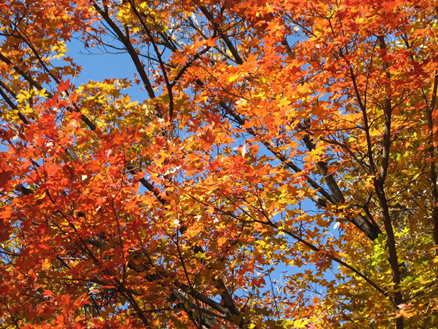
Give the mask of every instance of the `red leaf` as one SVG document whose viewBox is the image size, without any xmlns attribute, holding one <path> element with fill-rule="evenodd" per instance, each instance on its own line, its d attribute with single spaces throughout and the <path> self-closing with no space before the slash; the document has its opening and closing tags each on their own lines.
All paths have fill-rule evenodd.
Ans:
<svg viewBox="0 0 438 329">
<path fill-rule="evenodd" d="M 0 222 L 0 242 L 3 242 L 9 240 L 9 238 L 11 227 L 8 223 L 5 223 L 2 219 Z"/>
<path fill-rule="evenodd" d="M 65 91 L 65 90 L 69 89 L 70 85 L 70 79 L 67 79 L 65 82 L 62 78 L 58 86 L 58 91 L 61 92 Z"/>
<path fill-rule="evenodd" d="M 0 171 L 0 188 L 2 188 L 6 186 L 10 179 L 12 175 L 12 171 Z"/>
</svg>

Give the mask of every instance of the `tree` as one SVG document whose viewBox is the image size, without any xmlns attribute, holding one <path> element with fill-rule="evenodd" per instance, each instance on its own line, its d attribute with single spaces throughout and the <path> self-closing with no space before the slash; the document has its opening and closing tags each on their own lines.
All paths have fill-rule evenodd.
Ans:
<svg viewBox="0 0 438 329">
<path fill-rule="evenodd" d="M 1 137 L 0 186 L 1 193 L 0 324 L 5 328 L 432 328 L 438 321 L 437 257 L 438 235 L 438 200 L 436 160 L 437 122 L 438 5 L 433 1 L 211 0 L 163 1 L 121 0 L 5 0 L 0 3 L 0 75 Z M 107 80 L 74 84 L 81 71 L 80 60 L 65 56 L 71 39 L 81 40 L 84 52 L 124 52 L 136 71 L 126 73 L 126 79 L 114 78 L 109 66 Z M 137 85 L 143 90 L 139 100 L 130 90 Z"/>
</svg>

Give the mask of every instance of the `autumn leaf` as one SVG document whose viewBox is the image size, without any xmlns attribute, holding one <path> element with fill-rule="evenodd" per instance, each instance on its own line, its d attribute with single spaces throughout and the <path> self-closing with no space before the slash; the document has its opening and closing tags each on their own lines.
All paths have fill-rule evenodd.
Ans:
<svg viewBox="0 0 438 329">
<path fill-rule="evenodd" d="M 7 183 L 8 183 L 12 176 L 12 171 L 3 170 L 1 171 L 0 172 L 0 188 L 2 188 L 6 187 Z"/>
<path fill-rule="evenodd" d="M 438 322 L 438 286 L 436 282 L 438 240 L 437 97 L 438 30 L 436 3 L 429 1 L 254 1 L 136 1 L 108 2 L 35 0 L 31 1 L 0 1 L 0 318 L 3 328 L 239 328 L 433 328 Z"/>
<path fill-rule="evenodd" d="M 65 91 L 69 89 L 70 87 L 70 79 L 65 80 L 67 81 L 61 80 L 60 83 L 58 85 L 58 92 L 60 92 L 60 93 Z"/>
</svg>

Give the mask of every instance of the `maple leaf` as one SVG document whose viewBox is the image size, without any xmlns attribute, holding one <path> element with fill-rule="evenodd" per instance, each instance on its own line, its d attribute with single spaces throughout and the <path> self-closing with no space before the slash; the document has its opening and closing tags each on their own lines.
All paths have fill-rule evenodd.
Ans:
<svg viewBox="0 0 438 329">
<path fill-rule="evenodd" d="M 9 240 L 9 238 L 12 226 L 0 219 L 0 242 L 4 242 Z"/>
<path fill-rule="evenodd" d="M 215 142 L 216 138 L 216 137 L 210 129 L 208 129 L 201 135 L 201 139 L 203 143 L 203 147 L 210 147 Z"/>
<path fill-rule="evenodd" d="M 159 1 L 92 2 L 85 0 L 37 0 L 29 1 L 0 1 L 0 144 L 0 296 L 0 321 L 3 327 L 94 328 L 347 328 L 358 325 L 365 328 L 431 327 L 438 322 L 438 288 L 436 281 L 438 240 L 437 93 L 438 40 L 435 2 L 423 1 L 287 1 Z M 113 51 L 124 50 L 120 57 L 97 57 Z M 136 87 L 122 76 L 133 76 Z M 79 56 L 82 50 L 96 56 Z"/>
<path fill-rule="evenodd" d="M 58 85 L 58 92 L 60 92 L 60 93 L 65 91 L 69 89 L 70 87 L 70 79 L 65 80 L 67 81 L 61 80 L 60 83 Z"/>
<path fill-rule="evenodd" d="M 0 172 L 0 188 L 4 188 L 11 178 L 12 176 L 12 171 L 3 170 L 1 171 Z"/>
</svg>

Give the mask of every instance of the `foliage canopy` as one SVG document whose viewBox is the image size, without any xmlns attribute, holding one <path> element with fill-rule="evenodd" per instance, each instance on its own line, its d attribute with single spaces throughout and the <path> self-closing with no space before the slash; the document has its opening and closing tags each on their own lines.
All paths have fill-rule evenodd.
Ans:
<svg viewBox="0 0 438 329">
<path fill-rule="evenodd" d="M 438 32 L 438 5 L 436 1 L 412 0 L 184 0 L 3 0 L 0 6 L 0 327 L 11 328 L 432 328 L 438 321 L 437 256 L 438 234 L 437 146 Z M 114 64 L 135 68 L 123 78 L 114 76 L 109 66 L 106 80 L 74 83 L 81 74 L 81 59 L 66 52 L 73 38 L 82 41 L 83 51 L 124 53 L 129 65 L 114 56 Z"/>
</svg>

